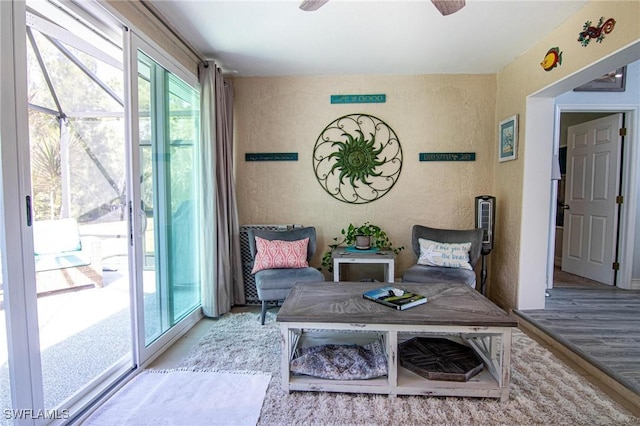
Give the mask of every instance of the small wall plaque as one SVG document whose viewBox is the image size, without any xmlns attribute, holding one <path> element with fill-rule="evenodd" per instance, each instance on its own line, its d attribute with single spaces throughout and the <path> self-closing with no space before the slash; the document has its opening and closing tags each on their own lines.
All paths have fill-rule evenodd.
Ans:
<svg viewBox="0 0 640 426">
<path fill-rule="evenodd" d="M 331 104 L 339 104 L 362 103 L 386 103 L 386 94 L 348 94 L 346 95 L 331 95 Z"/>
<path fill-rule="evenodd" d="M 475 161 L 476 157 L 476 152 L 470 152 L 466 153 L 419 153 L 419 161 Z"/>
<path fill-rule="evenodd" d="M 245 161 L 298 161 L 298 153 L 245 153 Z"/>
</svg>

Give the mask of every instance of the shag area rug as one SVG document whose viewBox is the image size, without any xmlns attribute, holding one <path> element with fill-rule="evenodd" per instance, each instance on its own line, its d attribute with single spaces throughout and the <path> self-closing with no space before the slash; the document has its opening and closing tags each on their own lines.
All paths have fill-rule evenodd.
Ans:
<svg viewBox="0 0 640 426">
<path fill-rule="evenodd" d="M 287 393 L 281 389 L 280 356 L 280 335 L 274 312 L 268 312 L 266 324 L 261 327 L 257 312 L 229 313 L 211 322 L 211 329 L 179 364 L 178 368 L 198 370 L 206 369 L 247 370 L 271 373 L 272 378 L 267 391 L 258 424 L 263 425 L 569 425 L 640 425 L 640 419 L 631 414 L 572 370 L 546 349 L 520 331 L 514 329 L 512 347 L 512 376 L 509 401 L 501 402 L 496 399 L 445 397 L 406 396 L 391 397 L 383 395 L 312 392 L 297 392 Z"/>
<path fill-rule="evenodd" d="M 258 421 L 266 390 L 269 384 L 270 373 L 242 372 L 167 370 L 146 370 L 130 381 L 84 422 L 82 426 L 109 426 L 120 424 L 143 426 L 150 425 L 187 425 L 191 426 L 220 425 L 255 425 Z"/>
</svg>

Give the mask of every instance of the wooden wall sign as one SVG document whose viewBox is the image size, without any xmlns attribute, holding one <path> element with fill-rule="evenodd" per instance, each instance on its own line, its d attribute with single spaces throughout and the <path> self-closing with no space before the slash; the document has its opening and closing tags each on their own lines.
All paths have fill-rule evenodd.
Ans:
<svg viewBox="0 0 640 426">
<path fill-rule="evenodd" d="M 340 104 L 363 103 L 386 103 L 386 94 L 348 94 L 346 95 L 331 95 L 331 104 Z"/>
<path fill-rule="evenodd" d="M 432 161 L 475 161 L 476 157 L 476 152 L 470 152 L 466 153 L 419 153 L 419 161 L 429 162 Z"/>
<path fill-rule="evenodd" d="M 298 153 L 245 153 L 245 161 L 298 161 Z"/>
</svg>

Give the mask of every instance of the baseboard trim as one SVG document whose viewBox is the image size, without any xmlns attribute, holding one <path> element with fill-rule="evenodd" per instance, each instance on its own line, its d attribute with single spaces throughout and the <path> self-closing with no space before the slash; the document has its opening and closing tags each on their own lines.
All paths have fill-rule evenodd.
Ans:
<svg viewBox="0 0 640 426">
<path fill-rule="evenodd" d="M 564 345 L 540 329 L 523 317 L 518 315 L 518 320 L 519 328 L 529 336 L 553 352 L 557 356 L 570 367 L 628 410 L 636 416 L 640 416 L 640 396 L 628 388 L 609 376 L 604 372 Z"/>
<path fill-rule="evenodd" d="M 630 289 L 633 290 L 640 290 L 640 279 L 632 279 L 631 281 L 631 285 Z"/>
</svg>

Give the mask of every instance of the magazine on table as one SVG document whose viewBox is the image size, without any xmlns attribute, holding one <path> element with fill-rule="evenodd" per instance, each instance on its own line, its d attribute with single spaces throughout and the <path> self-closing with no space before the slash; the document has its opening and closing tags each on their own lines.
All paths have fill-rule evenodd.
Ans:
<svg viewBox="0 0 640 426">
<path fill-rule="evenodd" d="M 391 286 L 385 286 L 383 287 L 368 291 L 362 294 L 364 298 L 393 308 L 399 310 L 403 310 L 426 303 L 427 299 L 425 296 Z"/>
</svg>

